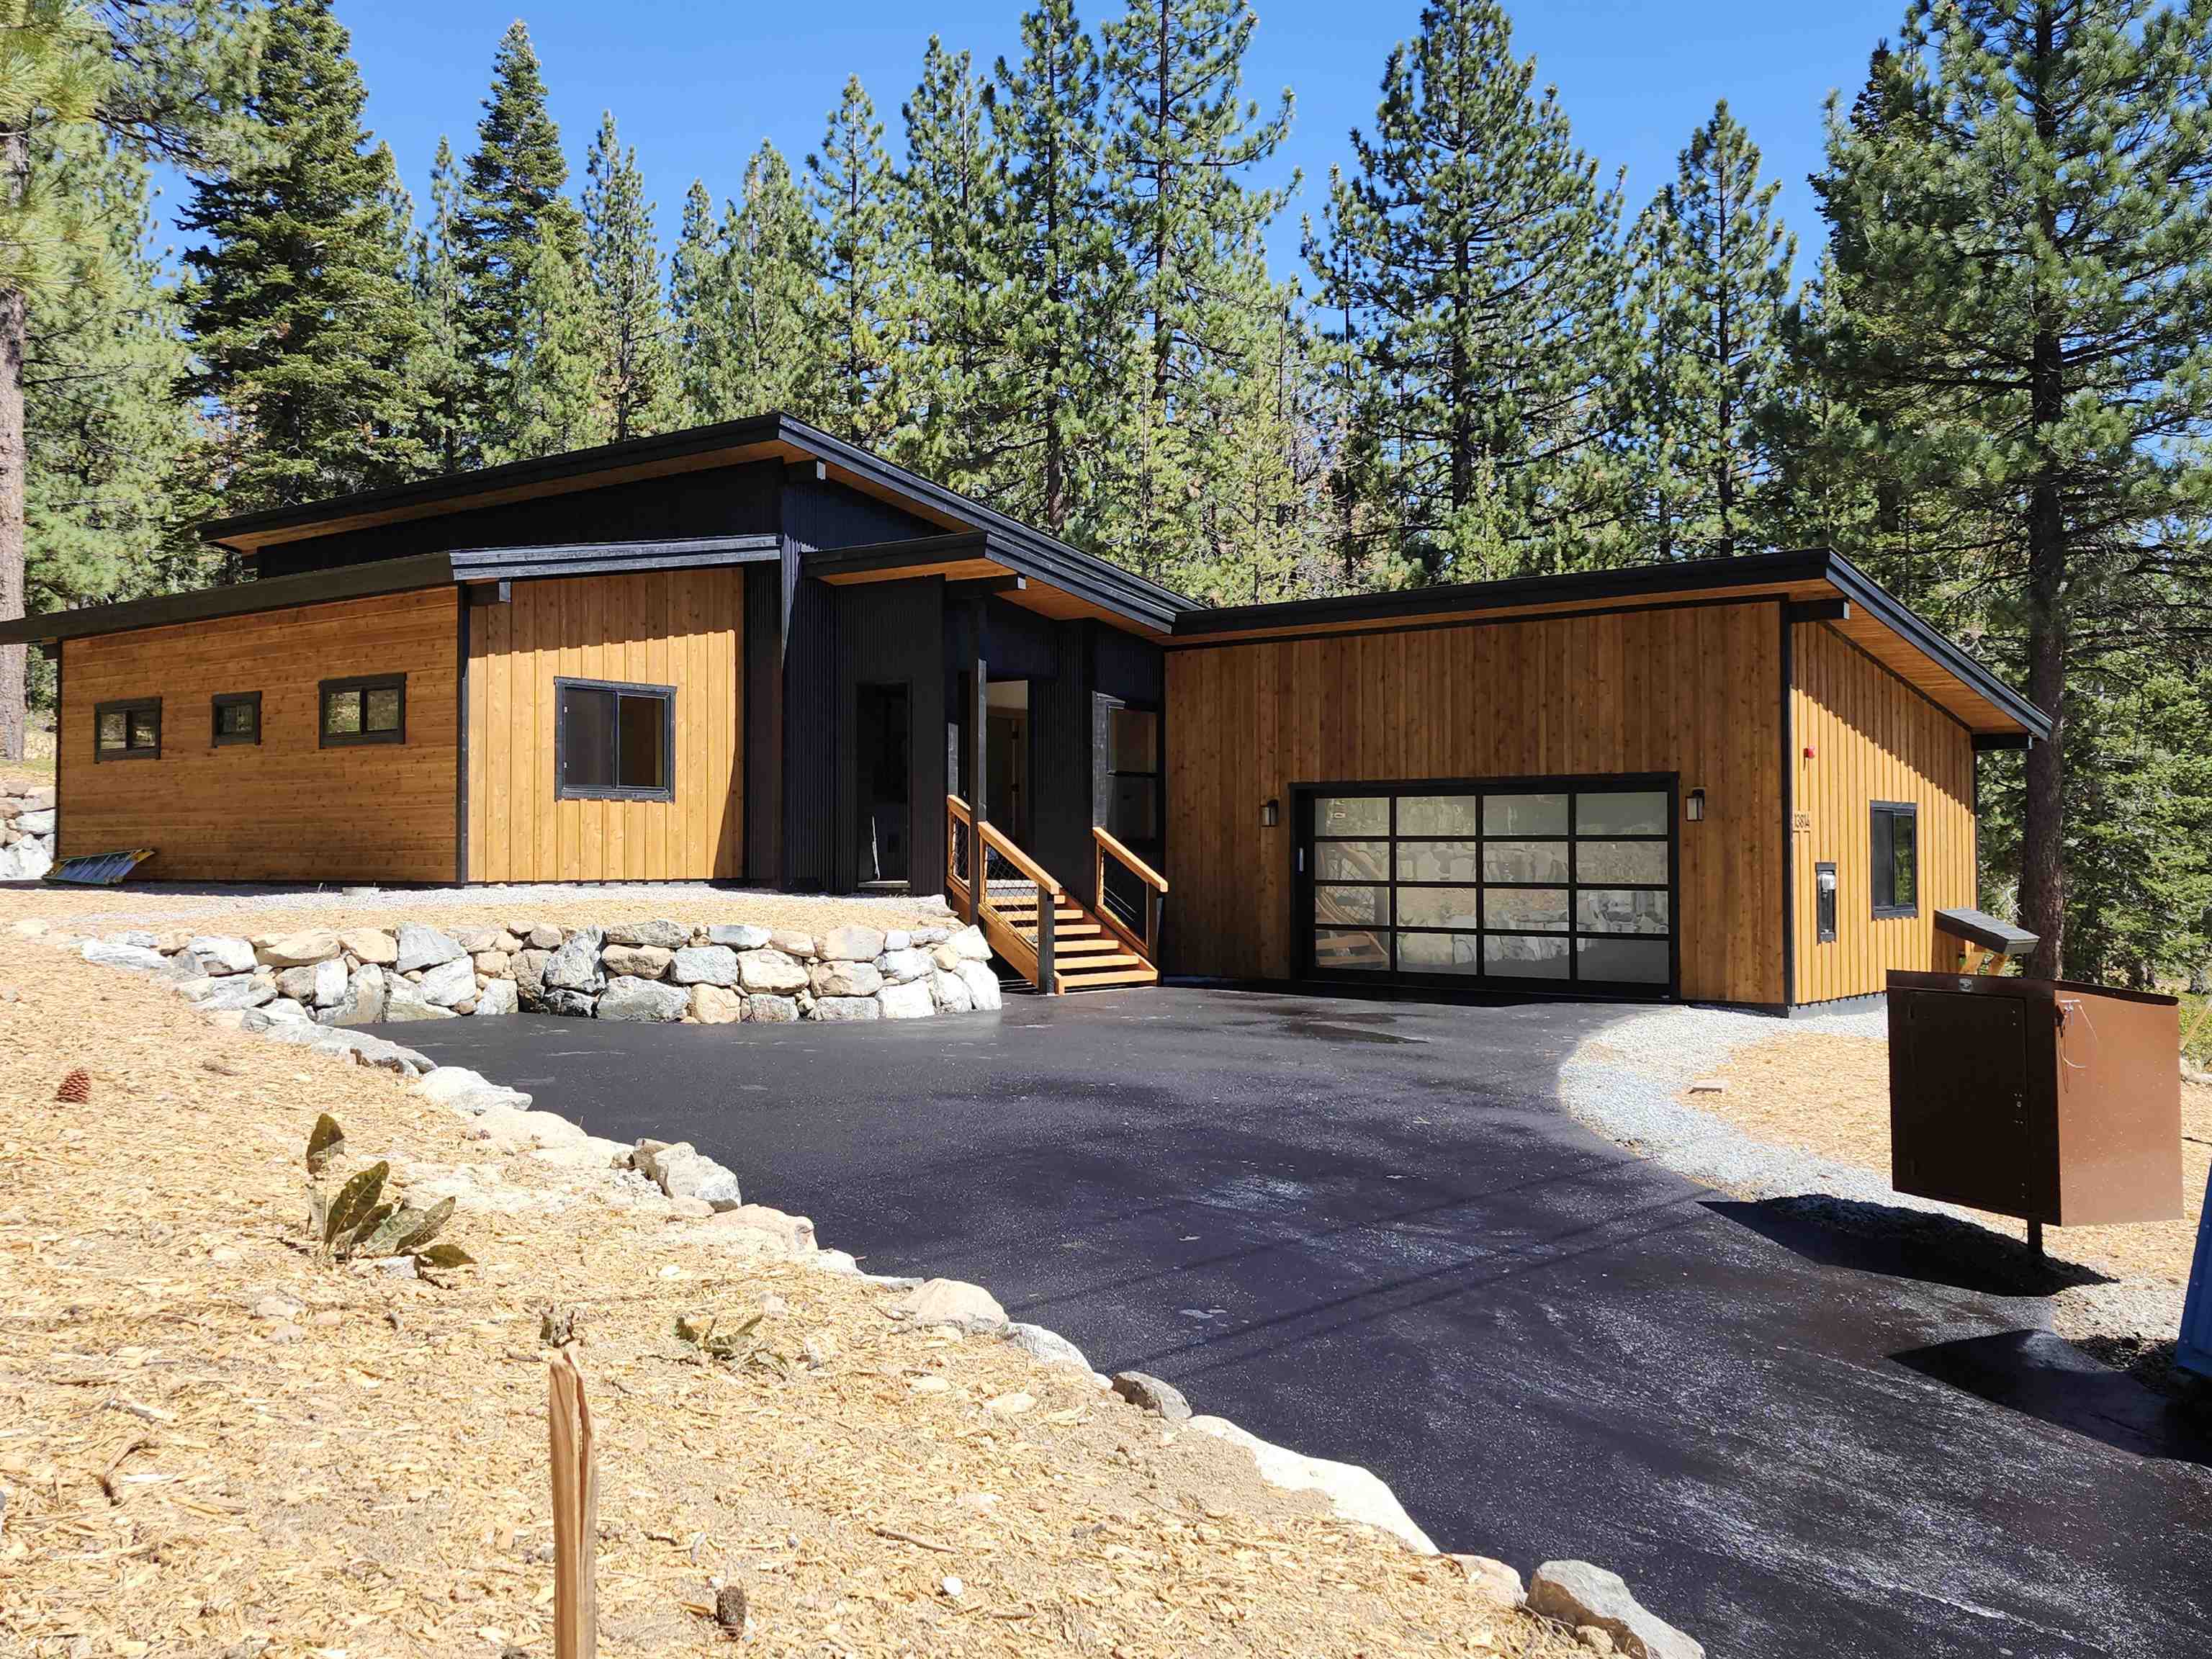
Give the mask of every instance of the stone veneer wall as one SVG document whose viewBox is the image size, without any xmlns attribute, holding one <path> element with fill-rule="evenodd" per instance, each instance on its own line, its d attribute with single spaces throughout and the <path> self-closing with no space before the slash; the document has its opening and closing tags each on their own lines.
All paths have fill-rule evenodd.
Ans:
<svg viewBox="0 0 2212 1659">
<path fill-rule="evenodd" d="M 25 787 L 0 788 L 0 880 L 35 879 L 44 876 L 53 864 L 56 823 L 55 791 L 52 786 Z"/>
<path fill-rule="evenodd" d="M 521 1010 L 627 1021 L 716 1024 L 907 1018 L 999 1007 L 1001 994 L 978 929 L 899 931 L 845 925 L 819 937 L 738 923 L 698 927 L 658 920 L 576 930 L 530 923 L 448 932 L 410 922 L 394 928 L 313 929 L 280 936 L 125 933 L 82 942 L 82 955 L 91 962 L 160 974 L 198 1006 L 237 1012 L 240 1024 L 255 1030 L 287 1021 L 349 1027 L 390 1022 L 505 1015 Z"/>
</svg>

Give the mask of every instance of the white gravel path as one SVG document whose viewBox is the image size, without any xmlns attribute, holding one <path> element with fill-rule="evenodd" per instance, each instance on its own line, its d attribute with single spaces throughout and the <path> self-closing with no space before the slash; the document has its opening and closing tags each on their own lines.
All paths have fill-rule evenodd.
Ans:
<svg viewBox="0 0 2212 1659">
<path fill-rule="evenodd" d="M 1789 1021 L 1711 1008 L 1666 1007 L 1632 1014 L 1587 1038 L 1563 1061 L 1559 1074 L 1562 1104 L 1588 1127 L 1697 1182 L 1754 1200 L 1796 1198 L 1799 1207 L 1851 1232 L 1891 1224 L 1862 1206 L 1923 1213 L 1968 1225 L 2026 1273 L 2034 1269 L 2018 1243 L 1992 1231 L 1992 1217 L 1899 1192 L 1875 1173 L 1795 1149 L 1763 1142 L 1677 1098 L 1692 1080 L 1718 1070 L 1734 1051 L 1806 1030 L 1887 1039 L 1887 1011 L 1812 1015 Z M 2066 1285 L 2051 1297 L 2054 1328 L 2107 1360 L 2127 1363 L 2136 1344 L 2172 1340 L 2179 1326 L 2183 1291 L 2160 1279 L 2131 1279 Z"/>
</svg>

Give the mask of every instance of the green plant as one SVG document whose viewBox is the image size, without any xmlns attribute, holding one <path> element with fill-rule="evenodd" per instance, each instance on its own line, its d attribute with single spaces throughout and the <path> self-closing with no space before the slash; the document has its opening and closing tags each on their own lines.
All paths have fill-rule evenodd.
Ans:
<svg viewBox="0 0 2212 1659">
<path fill-rule="evenodd" d="M 474 1259 L 455 1243 L 434 1242 L 453 1215 L 456 1201 L 449 1196 L 424 1209 L 403 1202 L 395 1190 L 388 1198 L 389 1164 L 382 1160 L 350 1176 L 331 1194 L 318 1184 L 311 1188 L 309 1230 L 313 1248 L 333 1261 L 410 1256 L 418 1268 L 451 1268 L 472 1264 Z M 311 1175 L 319 1175 L 343 1146 L 343 1131 L 332 1117 L 320 1115 L 307 1143 L 307 1161 Z"/>
</svg>

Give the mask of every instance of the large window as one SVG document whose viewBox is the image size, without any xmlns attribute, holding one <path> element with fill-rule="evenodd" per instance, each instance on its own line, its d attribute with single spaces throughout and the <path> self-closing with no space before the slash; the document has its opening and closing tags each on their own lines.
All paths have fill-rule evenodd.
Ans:
<svg viewBox="0 0 2212 1659">
<path fill-rule="evenodd" d="M 1311 800 L 1308 875 L 1311 895 L 1310 959 L 1315 971 L 1391 974 L 1441 980 L 1546 981 L 1665 988 L 1674 981 L 1672 791 L 1662 782 L 1626 781 L 1612 787 L 1539 783 L 1454 790 L 1431 786 L 1318 793 Z"/>
<path fill-rule="evenodd" d="M 1103 763 L 1097 820 L 1108 832 L 1131 847 L 1142 849 L 1157 842 L 1159 833 L 1159 767 L 1158 714 L 1155 709 L 1127 707 L 1100 696 L 1097 712 Z"/>
<path fill-rule="evenodd" d="M 95 711 L 95 762 L 131 759 L 159 759 L 161 742 L 161 700 L 157 697 L 113 701 L 97 704 Z"/>
<path fill-rule="evenodd" d="M 373 744 L 400 744 L 405 741 L 405 677 L 404 673 L 325 680 L 319 683 L 319 744 L 325 747 Z"/>
<path fill-rule="evenodd" d="M 1917 805 L 1910 803 L 1875 802 L 1871 809 L 1871 884 L 1874 917 L 1909 917 L 1918 914 L 1917 873 Z"/>
<path fill-rule="evenodd" d="M 217 746 L 230 744 L 257 744 L 260 742 L 261 726 L 260 714 L 261 693 L 256 692 L 218 694 L 212 700 L 212 725 L 211 743 Z"/>
<path fill-rule="evenodd" d="M 559 797 L 671 800 L 673 785 L 674 688 L 560 678 L 556 681 L 557 702 L 556 766 Z"/>
</svg>

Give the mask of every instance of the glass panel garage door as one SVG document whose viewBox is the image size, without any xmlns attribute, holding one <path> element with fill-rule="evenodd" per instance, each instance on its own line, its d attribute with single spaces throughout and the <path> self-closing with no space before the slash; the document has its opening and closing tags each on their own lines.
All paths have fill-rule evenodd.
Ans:
<svg viewBox="0 0 2212 1659">
<path fill-rule="evenodd" d="M 1304 869 L 1311 901 L 1306 947 L 1312 972 L 1534 988 L 1547 982 L 1599 991 L 1670 992 L 1674 981 L 1674 792 L 1667 782 L 1573 781 L 1442 789 L 1429 786 L 1319 791 L 1311 795 Z"/>
</svg>

